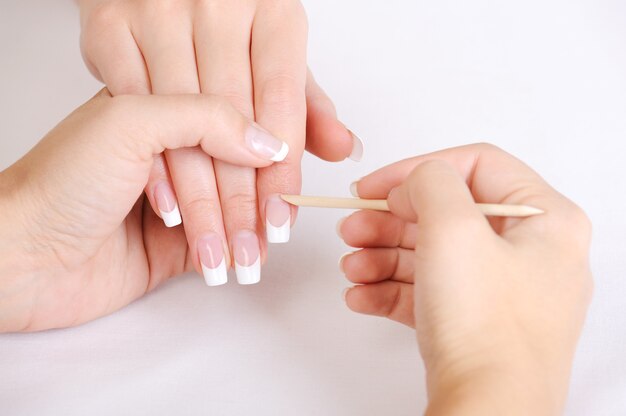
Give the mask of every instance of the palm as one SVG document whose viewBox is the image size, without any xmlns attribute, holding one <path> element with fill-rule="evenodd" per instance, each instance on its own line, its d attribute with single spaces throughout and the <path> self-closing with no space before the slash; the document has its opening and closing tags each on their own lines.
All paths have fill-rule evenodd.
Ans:
<svg viewBox="0 0 626 416">
<path fill-rule="evenodd" d="M 33 315 L 32 327 L 63 327 L 76 325 L 111 313 L 131 303 L 172 275 L 178 274 L 190 268 L 191 264 L 187 257 L 187 245 L 182 227 L 175 229 L 167 229 L 142 197 L 126 219 L 101 246 L 97 253 L 68 273 L 67 271 L 55 277 L 64 281 L 63 285 L 55 285 L 56 294 L 49 297 L 51 303 L 47 305 L 40 305 Z"/>
</svg>

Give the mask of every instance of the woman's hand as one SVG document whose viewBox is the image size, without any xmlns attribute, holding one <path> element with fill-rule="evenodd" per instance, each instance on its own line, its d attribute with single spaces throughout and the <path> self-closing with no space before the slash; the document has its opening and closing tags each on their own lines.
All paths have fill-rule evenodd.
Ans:
<svg viewBox="0 0 626 416">
<path fill-rule="evenodd" d="M 592 291 L 592 282 L 588 259 L 590 236 L 589 221 L 580 209 L 545 183 L 539 176 L 517 159 L 490 145 L 472 145 L 405 160 L 381 169 L 359 180 L 353 187 L 364 198 L 388 198 L 391 213 L 359 211 L 340 223 L 339 232 L 348 244 L 361 250 L 343 257 L 341 265 L 348 279 L 358 284 L 346 293 L 346 303 L 353 311 L 387 317 L 416 328 L 421 352 L 426 366 L 430 399 L 429 414 L 522 414 L 558 414 L 565 400 L 571 364 Z M 485 218 L 475 206 L 474 201 L 531 205 L 545 210 L 544 214 L 524 219 L 506 218 Z"/>
<path fill-rule="evenodd" d="M 61 123 L 21 160 L 0 174 L 0 292 L 0 331 L 31 331 L 76 325 L 110 313 L 130 303 L 171 276 L 193 269 L 198 270 L 228 266 L 229 259 L 223 255 L 221 238 L 210 237 L 200 240 L 189 252 L 182 228 L 168 229 L 152 211 L 142 195 L 152 169 L 154 156 L 168 149 L 198 147 L 203 153 L 237 165 L 258 168 L 267 167 L 284 156 L 284 143 L 270 135 L 238 112 L 223 99 L 210 96 L 121 96 L 113 98 L 104 90 Z"/>
<path fill-rule="evenodd" d="M 358 158 L 360 144 L 337 119 L 333 104 L 315 82 L 306 67 L 307 20 L 301 4 L 296 0 L 79 0 L 82 26 L 81 44 L 84 58 L 91 72 L 107 85 L 112 94 L 139 94 L 208 93 L 225 97 L 245 116 L 256 120 L 273 134 L 287 142 L 291 150 L 289 157 L 282 163 L 260 170 L 240 167 L 215 159 L 196 149 L 165 151 L 165 157 L 157 157 L 145 192 L 156 212 L 171 226 L 178 225 L 184 219 L 188 243 L 192 248 L 203 238 L 216 235 L 223 240 L 226 257 L 234 257 L 240 283 L 255 283 L 260 277 L 259 263 L 250 263 L 244 252 L 260 252 L 263 261 L 266 251 L 264 228 L 269 242 L 286 242 L 297 211 L 276 197 L 280 193 L 299 193 L 301 185 L 300 163 L 306 140 L 307 149 L 327 160 L 344 160 L 355 148 Z M 225 275 L 221 274 L 207 280 L 209 284 L 223 284 Z"/>
</svg>

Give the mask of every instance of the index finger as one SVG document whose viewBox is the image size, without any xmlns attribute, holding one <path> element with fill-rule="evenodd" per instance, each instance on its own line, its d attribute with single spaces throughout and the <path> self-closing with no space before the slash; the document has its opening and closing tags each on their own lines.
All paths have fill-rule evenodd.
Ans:
<svg viewBox="0 0 626 416">
<path fill-rule="evenodd" d="M 563 229 L 563 225 L 581 222 L 584 215 L 578 207 L 556 191 L 539 175 L 523 162 L 495 146 L 483 143 L 461 146 L 403 160 L 382 168 L 366 176 L 352 185 L 352 192 L 363 198 L 371 199 L 388 197 L 390 191 L 401 184 L 416 167 L 428 161 L 439 160 L 447 163 L 460 174 L 470 191 L 475 202 L 482 203 L 520 204 L 533 206 L 544 210 L 545 214 L 531 218 L 523 223 L 536 225 L 541 237 L 558 234 L 550 232 L 553 227 Z M 522 220 L 509 218 L 489 220 L 496 233 L 502 233 L 512 228 Z M 568 237 L 559 232 L 563 239 Z M 440 192 L 444 193 L 448 191 L 442 188 Z"/>
</svg>

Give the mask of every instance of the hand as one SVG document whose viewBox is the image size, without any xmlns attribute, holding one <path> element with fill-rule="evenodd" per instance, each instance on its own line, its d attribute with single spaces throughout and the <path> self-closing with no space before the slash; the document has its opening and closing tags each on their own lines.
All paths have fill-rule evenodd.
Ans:
<svg viewBox="0 0 626 416">
<path fill-rule="evenodd" d="M 572 359 L 590 299 L 592 283 L 588 260 L 590 237 L 589 221 L 580 209 L 545 183 L 539 176 L 517 159 L 490 145 L 472 145 L 405 160 L 381 169 L 361 179 L 355 186 L 359 196 L 366 198 L 387 198 L 392 213 L 359 211 L 340 224 L 339 233 L 349 245 L 363 249 L 341 259 L 342 268 L 350 281 L 359 284 L 346 293 L 346 304 L 354 311 L 387 317 L 415 328 L 427 372 L 431 414 L 546 414 L 557 414 L 564 403 Z M 513 204 L 527 204 L 545 210 L 544 214 L 528 218 L 485 218 L 475 206 L 474 201 Z"/>
<path fill-rule="evenodd" d="M 305 127 L 308 131 L 306 148 L 326 160 L 344 160 L 359 143 L 338 120 L 332 103 L 307 72 L 306 61 L 307 21 L 302 5 L 296 0 L 223 0 L 204 1 L 188 0 L 80 0 L 82 28 L 81 45 L 87 66 L 96 77 L 105 83 L 113 95 L 132 94 L 208 93 L 226 97 L 245 116 L 256 120 L 273 134 L 287 142 L 291 150 L 288 158 L 282 163 L 260 170 L 240 167 L 212 158 L 196 149 L 165 151 L 165 158 L 157 156 L 145 191 L 152 206 L 168 225 L 178 225 L 184 219 L 188 243 L 194 250 L 205 237 L 223 239 L 227 269 L 233 256 L 240 283 L 256 283 L 260 277 L 260 265 L 266 254 L 265 227 L 269 242 L 286 242 L 297 211 L 276 197 L 280 193 L 299 193 L 301 185 L 300 163 L 305 144 Z M 205 264 L 205 278 L 209 285 L 226 283 L 226 269 L 213 269 L 213 265 Z"/>
<path fill-rule="evenodd" d="M 209 96 L 184 96 L 152 97 L 124 96 L 113 98 L 105 90 L 62 122 L 23 158 L 0 175 L 0 305 L 0 331 L 31 331 L 76 325 L 110 313 L 133 301 L 171 276 L 193 269 L 202 270 L 198 257 L 189 255 L 182 229 L 168 229 L 144 202 L 142 191 L 149 177 L 155 155 L 165 150 L 197 146 L 211 156 L 242 166 L 269 167 L 284 144 L 249 121 L 222 99 Z M 223 259 L 220 239 L 207 239 L 202 242 L 205 254 L 219 264 Z"/>
</svg>

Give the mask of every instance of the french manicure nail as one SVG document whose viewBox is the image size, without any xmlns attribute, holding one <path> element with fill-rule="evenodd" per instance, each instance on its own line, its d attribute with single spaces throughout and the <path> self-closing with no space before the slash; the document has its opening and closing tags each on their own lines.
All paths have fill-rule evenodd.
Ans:
<svg viewBox="0 0 626 416">
<path fill-rule="evenodd" d="M 254 123 L 248 127 L 246 134 L 246 142 L 252 151 L 261 157 L 267 159 L 277 162 L 283 161 L 286 157 L 289 151 L 289 146 L 284 142 L 274 137 L 268 132 L 255 123 Z"/>
<path fill-rule="evenodd" d="M 360 138 L 360 137 L 350 130 L 348 130 L 352 138 L 353 144 L 352 152 L 349 156 L 350 159 L 357 162 L 361 161 L 362 157 L 363 157 L 364 147 L 363 142 Z"/>
<path fill-rule="evenodd" d="M 345 258 L 350 255 L 354 253 L 350 252 L 347 252 L 341 256 L 338 263 L 340 271 L 345 274 L 344 263 Z"/>
<path fill-rule="evenodd" d="M 239 284 L 246 285 L 258 283 L 260 280 L 260 251 L 258 237 L 254 232 L 247 230 L 242 230 L 235 234 L 233 238 L 232 243 L 235 265 L 236 276 Z"/>
<path fill-rule="evenodd" d="M 341 229 L 342 225 L 345 221 L 347 218 L 348 217 L 344 217 L 337 222 L 336 227 L 336 233 L 342 240 L 343 238 L 343 237 L 341 233 Z"/>
<path fill-rule="evenodd" d="M 208 286 L 217 286 L 227 283 L 227 276 L 226 261 L 223 250 L 222 238 L 217 233 L 211 233 L 200 238 L 197 244 L 203 274 L 205 281 Z"/>
<path fill-rule="evenodd" d="M 359 181 L 355 181 L 350 184 L 350 192 L 353 197 L 358 198 L 359 196 L 357 188 L 358 182 Z"/>
<path fill-rule="evenodd" d="M 165 182 L 161 182 L 154 187 L 154 197 L 157 207 L 164 222 L 167 227 L 172 227 L 182 224 L 182 219 L 176 200 L 176 198 L 170 186 Z"/>
<path fill-rule="evenodd" d="M 277 193 L 269 197 L 266 203 L 266 225 L 267 241 L 270 243 L 285 243 L 289 241 L 290 235 L 291 219 L 290 215 L 291 211 L 290 205 L 283 201 Z"/>
</svg>

